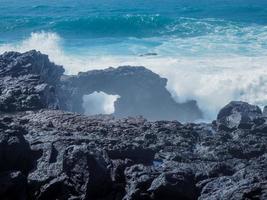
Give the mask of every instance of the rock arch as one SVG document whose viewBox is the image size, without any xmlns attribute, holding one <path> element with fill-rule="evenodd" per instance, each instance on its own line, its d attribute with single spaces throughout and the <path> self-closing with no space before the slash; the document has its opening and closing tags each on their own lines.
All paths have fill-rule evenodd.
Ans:
<svg viewBox="0 0 267 200">
<path fill-rule="evenodd" d="M 84 109 L 82 106 L 82 97 L 87 94 L 90 94 L 96 91 L 99 92 L 101 91 L 110 95 L 118 95 L 120 96 L 115 103 L 115 110 L 114 115 L 117 117 L 124 117 L 140 115 L 152 120 L 158 120 L 162 119 L 167 120 L 171 120 L 192 121 L 201 118 L 202 114 L 195 101 L 189 101 L 185 103 L 178 103 L 174 101 L 166 87 L 167 79 L 163 78 L 149 70 L 143 67 L 122 66 L 117 68 L 108 68 L 104 70 L 94 70 L 80 73 L 76 76 L 66 76 L 62 77 L 62 87 L 66 96 L 63 98 L 68 100 L 64 104 L 66 110 L 82 113 L 84 113 Z"/>
<path fill-rule="evenodd" d="M 174 101 L 166 87 L 167 79 L 163 78 L 149 70 L 143 67 L 138 67 L 126 66 L 115 68 L 108 68 L 104 70 L 94 70 L 80 73 L 74 76 L 69 76 L 63 75 L 64 71 L 63 67 L 55 64 L 49 61 L 48 56 L 34 50 L 24 53 L 11 52 L 0 55 L 0 111 L 9 112 L 32 110 L 36 110 L 44 108 L 55 109 L 59 109 L 81 113 L 84 113 L 83 102 L 83 96 L 90 94 L 96 91 L 101 91 L 107 94 L 120 96 L 115 103 L 115 110 L 114 115 L 119 118 L 124 117 L 140 115 L 151 120 L 170 120 L 193 121 L 202 117 L 202 113 L 198 107 L 196 101 L 189 101 L 185 103 L 178 103 Z"/>
</svg>

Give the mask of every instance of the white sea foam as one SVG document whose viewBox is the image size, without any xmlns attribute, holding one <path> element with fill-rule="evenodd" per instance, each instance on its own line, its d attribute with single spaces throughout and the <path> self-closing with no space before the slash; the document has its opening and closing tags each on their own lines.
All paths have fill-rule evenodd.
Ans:
<svg viewBox="0 0 267 200">
<path fill-rule="evenodd" d="M 85 110 L 85 114 L 91 115 L 102 114 L 110 114 L 114 113 L 115 110 L 114 105 L 115 101 L 119 98 L 119 95 L 109 95 L 103 92 L 94 92 L 94 93 L 87 95 L 86 94 L 83 98 L 83 106 Z"/>
<path fill-rule="evenodd" d="M 244 29 L 242 35 L 227 31 L 222 36 L 222 33 L 208 35 L 200 37 L 179 39 L 175 38 L 162 40 L 161 44 L 151 50 L 159 56 L 141 57 L 134 55 L 127 56 L 123 55 L 102 55 L 100 51 L 98 56 L 95 51 L 92 55 L 89 51 L 82 54 L 69 53 L 64 50 L 62 38 L 55 33 L 48 33 L 44 32 L 36 33 L 32 33 L 30 37 L 16 44 L 8 44 L 0 45 L 0 53 L 12 50 L 22 52 L 33 49 L 36 49 L 48 55 L 50 59 L 56 63 L 64 66 L 67 74 L 75 74 L 80 71 L 105 68 L 110 66 L 133 65 L 144 66 L 168 79 L 168 83 L 167 88 L 171 93 L 176 101 L 183 102 L 189 99 L 193 99 L 197 100 L 200 107 L 204 112 L 206 119 L 214 119 L 219 109 L 231 100 L 242 100 L 262 106 L 267 105 L 267 27 L 262 27 L 262 31 L 255 29 Z M 133 48 L 137 48 L 129 45 L 129 49 Z M 145 49 L 146 47 L 139 47 Z"/>
</svg>

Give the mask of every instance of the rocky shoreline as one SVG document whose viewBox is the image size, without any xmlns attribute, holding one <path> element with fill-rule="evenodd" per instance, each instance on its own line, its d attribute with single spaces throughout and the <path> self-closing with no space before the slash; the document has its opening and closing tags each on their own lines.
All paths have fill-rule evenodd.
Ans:
<svg viewBox="0 0 267 200">
<path fill-rule="evenodd" d="M 127 79 L 132 72 L 129 67 L 119 69 L 119 73 L 114 69 L 81 74 L 76 77 L 62 77 L 64 69 L 50 62 L 47 57 L 35 51 L 23 54 L 12 52 L 0 56 L 0 199 L 7 200 L 44 200 L 63 199 L 74 200 L 83 199 L 106 200 L 232 200 L 267 199 L 267 118 L 266 111 L 262 112 L 259 107 L 243 102 L 231 102 L 221 109 L 216 120 L 209 124 L 205 123 L 181 123 L 177 121 L 149 121 L 142 117 L 132 117 L 117 119 L 110 115 L 88 116 L 72 112 L 73 105 L 78 102 L 73 100 L 83 94 L 85 89 L 77 92 L 78 82 L 86 82 L 100 84 L 94 77 L 100 73 L 108 79 L 114 75 L 126 74 Z M 154 76 L 152 84 L 146 84 L 150 90 L 153 85 L 159 84 L 157 88 L 162 88 L 167 82 L 143 68 L 135 68 L 140 81 L 144 71 L 147 77 Z M 189 102 L 186 106 L 173 103 L 169 109 L 177 109 L 173 115 L 179 111 L 194 110 L 196 115 L 192 119 L 201 118 L 201 113 L 195 102 Z M 167 102 L 172 102 L 168 93 L 164 89 L 160 89 Z M 120 105 L 128 105 L 128 93 L 124 93 L 124 102 Z M 151 92 L 148 99 L 154 97 L 159 92 Z M 110 91 L 110 88 L 102 86 L 100 90 Z M 70 101 L 65 101 L 66 96 L 72 97 Z M 134 102 L 139 106 L 142 99 Z M 141 88 L 137 87 L 135 93 Z"/>
<path fill-rule="evenodd" d="M 22 54 L 15 52 L 8 52 L 0 56 L 0 110 L 8 112 L 28 110 L 33 110 L 41 108 L 59 109 L 83 114 L 85 110 L 82 106 L 84 95 L 88 95 L 96 91 L 101 91 L 111 95 L 118 95 L 120 96 L 115 103 L 115 111 L 113 115 L 119 118 L 140 115 L 152 120 L 161 120 L 159 119 L 171 120 L 176 119 L 180 121 L 193 121 L 202 117 L 202 113 L 197 104 L 194 100 L 183 103 L 176 103 L 167 89 L 166 90 L 167 79 L 163 78 L 149 70 L 143 67 L 124 66 L 116 68 L 108 68 L 104 70 L 95 70 L 84 72 L 71 76 L 63 75 L 64 71 L 63 67 L 55 64 L 49 61 L 48 56 L 34 50 Z"/>
</svg>

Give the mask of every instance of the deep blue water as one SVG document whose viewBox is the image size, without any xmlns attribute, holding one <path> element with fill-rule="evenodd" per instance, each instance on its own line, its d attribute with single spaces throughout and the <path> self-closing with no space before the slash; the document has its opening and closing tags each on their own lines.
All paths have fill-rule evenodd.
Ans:
<svg viewBox="0 0 267 200">
<path fill-rule="evenodd" d="M 265 82 L 267 56 L 267 0 L 130 0 L 0 0 L 0 53 L 8 50 L 25 51 L 31 49 L 37 49 L 49 55 L 50 59 L 59 64 L 64 65 L 68 73 L 76 73 L 81 70 L 88 70 L 94 68 L 101 68 L 126 64 L 143 65 L 169 79 L 167 87 L 177 101 L 183 101 L 189 99 L 197 99 L 200 105 L 206 109 L 207 117 L 213 117 L 219 107 L 231 100 L 236 99 L 245 100 L 262 106 L 267 104 L 267 94 Z M 156 53 L 158 56 L 143 57 L 139 56 L 148 53 Z"/>
<path fill-rule="evenodd" d="M 212 32 L 217 25 L 226 27 L 232 24 L 239 26 L 250 26 L 251 24 L 266 25 L 267 21 L 267 0 L 261 0 L 184 0 L 96 0 L 76 0 L 78 1 L 66 0 L 1 0 L 0 3 L 0 37 L 4 40 L 14 40 L 26 37 L 32 32 L 43 30 L 55 32 L 67 39 L 88 38 L 95 38 L 110 37 L 114 38 L 129 37 L 135 37 L 139 38 L 161 36 L 189 37 L 203 35 Z M 199 20 L 208 23 L 211 27 L 201 24 L 197 24 Z"/>
</svg>

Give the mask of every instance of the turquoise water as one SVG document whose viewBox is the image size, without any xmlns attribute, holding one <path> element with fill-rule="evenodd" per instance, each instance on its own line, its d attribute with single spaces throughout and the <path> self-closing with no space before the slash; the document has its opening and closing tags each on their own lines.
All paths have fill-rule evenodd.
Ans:
<svg viewBox="0 0 267 200">
<path fill-rule="evenodd" d="M 67 74 L 71 74 L 92 69 L 123 65 L 143 65 L 169 79 L 167 87 L 177 101 L 184 101 L 188 99 L 196 99 L 205 112 L 207 118 L 213 118 L 220 107 L 231 100 L 243 100 L 263 106 L 267 104 L 267 83 L 266 79 L 267 57 L 267 0 L 237 0 L 233 1 L 227 0 L 114 0 L 46 0 L 0 0 L 0 53 L 8 50 L 25 51 L 32 49 L 37 49 L 49 55 L 50 59 L 57 63 L 65 66 Z M 154 56 L 142 56 L 150 53 Z"/>
<path fill-rule="evenodd" d="M 41 0 L 29 0 L 25 1 L 11 0 L 0 0 L 0 32 L 1 42 L 13 42 L 28 37 L 30 33 L 39 31 L 54 32 L 64 38 L 68 45 L 74 46 L 110 44 L 128 41 L 131 38 L 139 38 L 137 39 L 156 37 L 165 38 L 176 37 L 180 38 L 201 36 L 214 33 L 220 31 L 224 32 L 234 30 L 241 38 L 244 33 L 238 29 L 254 26 L 263 26 L 267 24 L 267 1 L 237 0 L 233 1 L 219 0 L 189 0 L 184 1 L 180 0 L 110 0 L 101 0 L 95 1 L 89 0 L 80 0 L 76 1 L 66 0 L 51 0 L 47 1 Z M 155 46 L 160 44 L 155 42 L 150 44 L 143 44 Z"/>
</svg>

